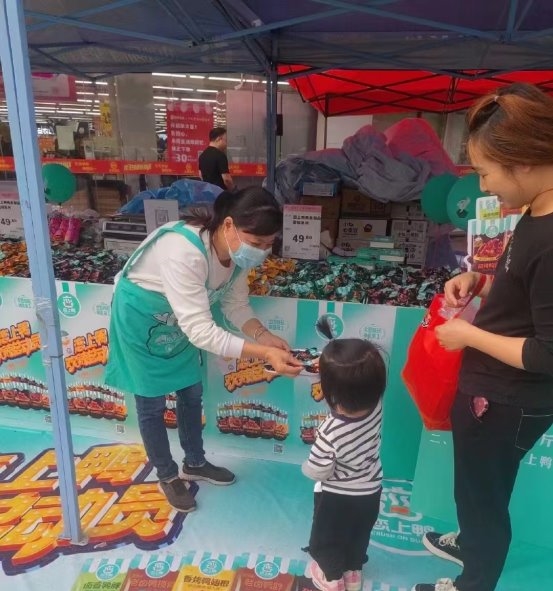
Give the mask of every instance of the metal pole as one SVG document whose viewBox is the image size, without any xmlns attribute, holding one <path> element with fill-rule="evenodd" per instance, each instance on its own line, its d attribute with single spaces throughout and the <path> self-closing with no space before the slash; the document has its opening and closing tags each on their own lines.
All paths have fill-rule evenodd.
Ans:
<svg viewBox="0 0 553 591">
<path fill-rule="evenodd" d="M 324 149 L 328 148 L 327 147 L 328 133 L 328 128 L 329 98 L 327 94 L 325 97 L 325 102 L 324 123 Z"/>
<path fill-rule="evenodd" d="M 276 67 L 273 63 L 267 77 L 267 170 L 267 189 L 273 193 L 275 189 L 276 150 L 277 104 L 277 87 L 278 76 Z"/>
<path fill-rule="evenodd" d="M 80 523 L 80 514 L 75 483 L 75 466 L 66 394 L 66 387 L 55 284 L 40 162 L 37 141 L 37 133 L 23 4 L 20 0 L 0 0 L 0 58 L 6 95 L 20 201 L 32 281 L 36 313 L 39 320 L 43 359 L 51 405 L 52 425 L 57 464 L 63 521 L 62 537 L 78 545 L 86 542 Z"/>
</svg>

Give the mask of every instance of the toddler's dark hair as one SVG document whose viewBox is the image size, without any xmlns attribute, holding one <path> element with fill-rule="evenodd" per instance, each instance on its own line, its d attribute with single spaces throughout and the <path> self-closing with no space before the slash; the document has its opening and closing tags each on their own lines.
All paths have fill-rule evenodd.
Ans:
<svg viewBox="0 0 553 591">
<path fill-rule="evenodd" d="M 352 413 L 375 408 L 384 393 L 386 386 L 387 372 L 385 363 L 378 347 L 368 340 L 352 338 L 332 340 L 324 349 L 321 356 L 319 366 L 321 381 L 321 388 L 325 399 L 331 408 L 340 405 L 344 411 Z"/>
</svg>

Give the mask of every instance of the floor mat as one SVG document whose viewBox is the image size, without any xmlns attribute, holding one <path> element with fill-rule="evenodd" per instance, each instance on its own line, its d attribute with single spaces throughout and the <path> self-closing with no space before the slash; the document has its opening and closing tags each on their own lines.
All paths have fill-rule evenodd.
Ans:
<svg viewBox="0 0 553 591">
<path fill-rule="evenodd" d="M 131 589 L 215 589 L 284 591 L 313 589 L 305 572 L 310 558 L 301 550 L 309 536 L 312 507 L 312 483 L 302 476 L 299 466 L 284 463 L 210 455 L 210 461 L 227 466 L 238 475 L 234 486 L 220 487 L 200 483 L 195 492 L 199 510 L 186 516 L 173 512 L 163 500 L 141 446 L 125 445 L 80 437 L 75 438 L 76 467 L 83 521 L 90 539 L 84 546 L 70 546 L 57 539 L 61 530 L 57 478 L 49 434 L 2 429 L 0 433 L 0 588 L 12 591 L 63 591 L 106 590 L 119 591 L 124 580 Z M 379 520 L 373 533 L 365 575 L 364 591 L 409 591 L 414 583 L 431 581 L 444 576 L 454 577 L 460 570 L 454 565 L 430 556 L 419 543 L 424 532 L 452 527 L 410 512 L 410 482 L 386 481 Z M 532 591 L 553 588 L 553 567 L 549 550 L 520 544 L 514 545 L 497 591 Z"/>
</svg>

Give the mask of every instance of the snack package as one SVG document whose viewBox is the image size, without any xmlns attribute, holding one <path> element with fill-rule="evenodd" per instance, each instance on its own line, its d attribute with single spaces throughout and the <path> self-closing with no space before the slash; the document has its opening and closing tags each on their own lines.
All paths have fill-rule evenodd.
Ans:
<svg viewBox="0 0 553 591">
<path fill-rule="evenodd" d="M 468 232 L 468 255 L 469 270 L 486 274 L 494 274 L 497 264 L 509 242 L 517 224 L 522 216 L 518 214 L 502 218 L 469 221 Z"/>
</svg>

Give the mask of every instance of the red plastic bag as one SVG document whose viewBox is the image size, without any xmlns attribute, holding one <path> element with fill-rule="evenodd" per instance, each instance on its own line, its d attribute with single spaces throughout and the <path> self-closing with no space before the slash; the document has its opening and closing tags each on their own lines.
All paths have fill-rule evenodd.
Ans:
<svg viewBox="0 0 553 591">
<path fill-rule="evenodd" d="M 449 320 L 440 315 L 440 310 L 445 304 L 445 298 L 441 294 L 435 296 L 425 317 L 415 333 L 408 350 L 406 365 L 402 372 L 402 378 L 419 411 L 425 427 L 430 430 L 451 430 L 450 413 L 457 390 L 458 377 L 462 361 L 463 351 L 448 351 L 439 344 L 434 330 Z M 476 288 L 464 307 L 454 315 L 472 323 L 476 310 L 469 306 L 473 299 L 480 291 L 485 283 L 486 279 L 483 275 Z"/>
</svg>

